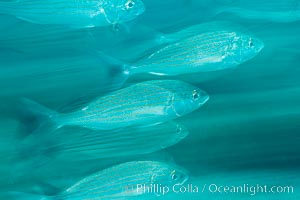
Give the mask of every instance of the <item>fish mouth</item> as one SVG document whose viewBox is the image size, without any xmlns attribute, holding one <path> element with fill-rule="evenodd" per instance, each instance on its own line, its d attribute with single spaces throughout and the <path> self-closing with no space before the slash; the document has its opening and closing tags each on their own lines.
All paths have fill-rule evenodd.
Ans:
<svg viewBox="0 0 300 200">
<path fill-rule="evenodd" d="M 183 185 L 189 180 L 189 176 L 186 170 L 181 171 L 183 172 L 183 174 L 182 172 L 183 176 L 182 180 L 178 180 L 176 184 L 179 185 Z"/>
<path fill-rule="evenodd" d="M 189 135 L 189 131 L 188 131 L 187 127 L 186 127 L 183 125 L 178 123 L 176 126 L 176 130 L 174 131 L 176 131 L 173 138 L 171 139 L 166 143 L 162 145 L 160 145 L 160 148 L 164 149 L 173 145 L 179 142 L 185 138 Z"/>
<path fill-rule="evenodd" d="M 202 90 L 198 92 L 200 93 L 199 94 L 201 97 L 199 101 L 199 106 L 201 106 L 205 104 L 210 98 L 209 94 L 206 92 Z"/>
<path fill-rule="evenodd" d="M 185 169 L 180 167 L 178 170 L 183 174 L 184 178 L 179 182 L 177 183 L 180 185 L 182 185 L 186 183 L 189 179 L 189 172 Z"/>
<path fill-rule="evenodd" d="M 182 185 L 186 183 L 188 181 L 189 177 L 187 174 L 186 177 L 178 184 Z"/>
<path fill-rule="evenodd" d="M 264 49 L 265 45 L 263 41 L 259 39 L 255 39 L 257 45 L 256 52 L 258 53 L 262 51 Z"/>
<path fill-rule="evenodd" d="M 189 132 L 188 128 L 185 126 L 181 124 L 177 124 L 177 135 L 179 136 L 178 139 L 181 140 L 188 136 Z"/>
<path fill-rule="evenodd" d="M 140 0 L 136 0 L 138 1 L 135 1 L 135 4 L 136 8 L 132 14 L 135 16 L 138 16 L 142 14 L 146 11 L 146 7 L 144 3 Z"/>
<path fill-rule="evenodd" d="M 256 37 L 252 37 L 252 39 L 251 39 L 254 45 L 256 46 L 254 46 L 254 50 L 257 54 L 258 53 L 262 51 L 263 48 L 264 50 L 265 45 L 263 41 L 260 39 Z"/>
<path fill-rule="evenodd" d="M 139 5 L 139 12 L 137 12 L 137 15 L 141 15 L 142 14 L 146 11 L 146 7 L 144 3 L 141 1 L 139 1 L 138 5 L 139 3 L 138 7 Z"/>
<path fill-rule="evenodd" d="M 146 8 L 144 4 L 142 4 L 141 9 L 138 13 L 137 15 L 139 15 L 143 14 L 146 10 Z"/>
<path fill-rule="evenodd" d="M 264 49 L 265 45 L 263 41 L 261 41 L 261 45 L 259 49 L 258 47 L 258 51 L 260 52 Z"/>
</svg>

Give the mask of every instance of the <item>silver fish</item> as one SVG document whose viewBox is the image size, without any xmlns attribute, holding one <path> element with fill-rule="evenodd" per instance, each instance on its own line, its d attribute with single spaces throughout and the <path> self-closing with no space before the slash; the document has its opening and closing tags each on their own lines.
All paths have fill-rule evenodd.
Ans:
<svg viewBox="0 0 300 200">
<path fill-rule="evenodd" d="M 132 127 L 111 131 L 92 131 L 88 129 L 81 129 L 77 127 L 71 127 L 57 130 L 55 133 L 48 134 L 38 137 L 34 135 L 27 137 L 23 144 L 27 144 L 18 148 L 20 152 L 18 156 L 25 156 L 36 163 L 43 163 L 43 157 L 59 157 L 60 159 L 72 161 L 100 159 L 115 157 L 139 155 L 156 152 L 171 146 L 183 140 L 189 133 L 186 127 L 181 124 L 173 122 L 168 122 L 159 125 L 146 127 Z M 69 138 L 65 138 L 67 134 Z"/>
<path fill-rule="evenodd" d="M 106 169 L 84 178 L 58 195 L 52 196 L 43 196 L 21 193 L 16 193 L 12 196 L 17 196 L 21 199 L 26 200 L 87 200 L 92 200 L 132 199 L 150 199 L 157 198 L 161 193 L 157 190 L 148 191 L 140 187 L 145 185 L 145 189 L 155 185 L 158 185 L 162 187 L 173 187 L 173 185 L 183 185 L 188 179 L 187 171 L 180 167 L 162 162 L 150 161 L 134 161 L 114 166 Z"/>
<path fill-rule="evenodd" d="M 216 22 L 194 25 L 173 33 L 165 34 L 157 34 L 156 42 L 163 44 L 153 50 L 149 53 L 147 53 L 141 58 L 134 62 L 129 63 L 121 61 L 98 52 L 97 56 L 112 66 L 120 66 L 120 72 L 124 75 L 117 77 L 124 82 L 129 76 L 137 74 L 148 73 L 158 75 L 165 75 L 170 76 L 215 71 L 235 67 L 255 57 L 261 52 L 264 47 L 263 41 L 254 36 L 241 26 L 224 21 L 216 21 Z"/>
<path fill-rule="evenodd" d="M 155 196 L 155 192 L 151 194 L 138 188 L 138 184 L 144 184 L 148 187 L 152 184 L 160 184 L 163 186 L 172 186 L 175 184 L 182 184 L 186 182 L 188 178 L 187 172 L 183 169 L 179 167 L 160 162 L 148 161 L 135 161 L 123 164 L 112 167 L 95 174 L 84 179 L 75 184 L 64 192 L 60 196 L 66 199 L 76 199 L 80 200 L 89 199 L 115 199 L 122 198 L 124 199 L 132 197 Z"/>
<path fill-rule="evenodd" d="M 144 3 L 140 0 L 91 0 L 87 1 L 83 0 L 44 0 L 40 1 L 26 0 L 16 0 L 9 2 L 0 2 L 0 13 L 4 14 L 13 15 L 20 19 L 30 22 L 40 24 L 48 24 L 65 25 L 77 28 L 101 26 L 104 26 L 126 22 L 134 19 L 145 11 Z"/>
<path fill-rule="evenodd" d="M 195 36 L 189 37 L 167 45 L 142 59 L 132 65 L 127 67 L 129 74 L 148 73 L 162 75 L 178 75 L 182 74 L 202 72 L 222 70 L 223 69 L 234 67 L 253 58 L 262 50 L 264 46 L 263 42 L 259 39 L 250 35 L 238 32 L 225 30 L 223 31 L 217 31 L 207 32 Z"/>
<path fill-rule="evenodd" d="M 23 102 L 24 106 L 28 107 L 30 112 L 35 115 L 40 119 L 39 122 L 43 123 L 43 119 L 47 119 L 55 124 L 55 128 L 59 128 L 66 125 L 70 125 L 79 126 L 94 130 L 109 130 L 131 126 L 145 126 L 162 123 L 179 117 L 187 114 L 197 109 L 208 101 L 209 97 L 206 92 L 196 87 L 184 82 L 175 80 L 157 80 L 153 81 L 149 81 L 136 84 L 111 93 L 111 94 L 98 98 L 81 109 L 71 113 L 61 114 L 48 109 L 29 100 L 24 100 Z"/>
</svg>

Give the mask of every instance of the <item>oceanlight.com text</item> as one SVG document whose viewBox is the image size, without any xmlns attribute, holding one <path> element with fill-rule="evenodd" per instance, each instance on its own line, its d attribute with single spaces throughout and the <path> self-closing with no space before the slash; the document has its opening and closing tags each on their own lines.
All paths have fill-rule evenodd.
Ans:
<svg viewBox="0 0 300 200">
<path fill-rule="evenodd" d="M 211 193 L 225 193 L 223 194 L 232 193 L 243 193 L 248 194 L 253 196 L 259 193 L 274 193 L 272 194 L 281 193 L 285 193 L 290 194 L 294 193 L 294 187 L 292 186 L 288 186 L 272 185 L 274 186 L 266 185 L 262 185 L 258 184 L 254 185 L 246 184 L 236 186 L 212 184 L 207 185 L 205 184 L 202 191 L 207 191 Z"/>
</svg>

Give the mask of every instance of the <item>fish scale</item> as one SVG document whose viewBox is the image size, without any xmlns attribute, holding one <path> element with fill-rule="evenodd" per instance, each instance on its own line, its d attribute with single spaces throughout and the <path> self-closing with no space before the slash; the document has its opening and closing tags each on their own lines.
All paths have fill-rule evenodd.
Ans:
<svg viewBox="0 0 300 200">
<path fill-rule="evenodd" d="M 105 102 L 106 103 L 98 102 L 97 102 L 95 106 L 101 113 L 98 113 L 101 115 L 98 120 L 110 120 L 115 119 L 113 120 L 124 118 L 122 117 L 129 118 L 126 116 L 130 115 L 133 109 L 136 109 L 136 107 L 140 107 L 140 108 L 158 105 L 162 105 L 164 104 L 166 100 L 164 97 L 169 97 L 169 93 L 163 89 L 162 92 L 154 93 L 148 93 L 147 89 L 146 91 L 135 90 L 135 88 L 129 88 L 128 94 L 126 92 L 127 100 L 126 102 L 118 97 L 124 95 L 124 93 L 112 95 L 113 96 L 109 96 L 109 101 L 104 100 Z M 86 113 L 87 119 L 89 115 L 94 114 L 94 110 L 93 105 L 88 106 L 91 107 L 91 111 L 87 110 Z M 151 86 L 150 92 L 155 91 L 157 92 L 160 88 L 156 87 L 157 86 L 152 87 Z M 138 91 L 131 96 L 128 96 L 132 90 Z M 144 99 L 144 94 L 148 94 L 146 99 L 145 97 Z M 107 108 L 106 110 L 104 109 Z"/>
<path fill-rule="evenodd" d="M 153 85 L 146 85 L 144 86 L 140 85 L 145 89 L 141 90 L 137 90 L 140 87 L 136 88 L 130 88 L 128 92 L 128 90 L 124 90 L 121 92 L 116 92 L 116 94 L 111 95 L 105 98 L 101 99 L 101 101 L 96 103 L 95 107 L 101 108 L 106 107 L 106 109 L 107 110 L 103 110 L 103 112 L 108 112 L 109 110 L 113 110 L 124 106 L 133 104 L 137 102 L 144 103 L 148 103 L 151 98 L 156 99 L 157 99 L 157 96 L 147 92 L 157 91 L 155 93 L 159 95 L 167 92 L 161 88 L 158 87 Z M 124 102 L 123 99 L 120 99 L 120 96 L 122 96 L 124 95 L 129 99 L 133 101 Z M 147 98 L 141 98 L 144 94 L 148 94 Z M 133 94 L 131 92 L 132 90 L 136 90 L 137 91 Z M 110 103 L 115 103 L 118 105 L 113 105 Z M 141 97 L 137 100 L 136 97 Z M 124 105 L 119 105 L 119 104 L 123 104 Z M 106 106 L 108 105 L 111 105 L 107 107 Z"/>
<path fill-rule="evenodd" d="M 106 118 L 113 113 L 117 113 L 121 110 L 126 111 L 134 109 L 131 105 L 142 105 L 146 106 L 160 104 L 165 104 L 166 99 L 161 97 L 169 97 L 169 92 L 158 87 L 154 85 L 144 85 L 146 86 L 141 85 L 141 87 L 130 87 L 120 92 L 117 90 L 116 94 L 110 95 L 100 100 L 93 104 L 87 107 L 92 108 L 85 111 L 87 116 L 94 114 L 94 108 L 99 111 L 102 116 L 103 114 L 105 119 Z M 123 101 L 125 100 L 119 97 L 122 96 L 126 96 L 127 101 Z M 137 91 L 133 94 L 132 91 Z M 159 90 L 162 92 L 157 92 Z M 145 99 L 145 94 L 147 95 Z M 155 91 L 155 93 L 152 92 Z"/>
<path fill-rule="evenodd" d="M 187 45 L 185 44 L 193 43 L 197 43 L 196 48 L 191 49 L 194 51 L 200 50 L 199 49 L 203 51 L 203 53 L 207 52 L 208 53 L 217 53 L 223 49 L 216 48 L 213 49 L 209 47 L 214 47 L 214 44 L 221 44 L 228 41 L 228 38 L 231 37 L 230 33 L 222 34 L 217 34 L 212 36 L 211 33 L 209 34 L 204 34 L 200 36 L 193 37 L 189 39 L 187 39 L 181 43 L 180 42 L 180 47 L 182 46 L 183 51 L 184 50 L 190 50 L 191 46 L 192 45 Z M 167 52 L 164 52 L 165 54 L 156 56 L 152 56 L 149 58 L 153 58 L 155 57 L 155 60 L 158 60 L 163 59 L 170 56 L 173 58 L 177 57 L 182 59 L 180 60 L 184 60 L 181 55 L 185 55 L 189 54 L 189 51 L 177 52 L 175 51 L 178 49 L 171 48 L 174 46 L 169 46 L 162 50 L 161 51 L 167 50 Z M 218 45 L 217 47 L 221 46 L 222 45 Z M 179 44 L 175 45 L 178 46 L 178 45 Z"/>
<path fill-rule="evenodd" d="M 54 149 L 55 152 L 60 154 L 64 157 L 68 155 L 77 159 L 86 159 L 86 156 L 82 157 L 76 156 L 76 153 L 87 155 L 90 155 L 95 158 L 114 157 L 120 155 L 125 155 L 149 153 L 166 147 L 178 142 L 187 136 L 188 132 L 184 126 L 180 124 L 168 122 L 160 125 L 147 127 L 139 129 L 135 127 L 128 128 L 124 130 L 116 131 L 99 132 L 95 131 L 78 131 L 72 134 L 72 139 L 66 141 L 62 135 L 64 133 L 57 133 L 59 142 L 47 148 Z M 149 141 L 146 144 L 145 141 Z"/>
<path fill-rule="evenodd" d="M 212 33 L 204 34 L 190 38 L 184 40 L 173 45 L 170 45 L 153 54 L 146 59 L 140 62 L 141 67 L 137 64 L 140 68 L 151 67 L 158 67 L 163 68 L 170 67 L 174 67 L 186 65 L 186 67 L 189 67 L 189 64 L 194 64 L 199 62 L 198 60 L 206 57 L 223 56 L 226 52 L 224 46 L 228 45 L 229 41 L 229 38 L 236 36 L 234 33 L 221 32 L 214 35 Z"/>
<path fill-rule="evenodd" d="M 81 152 L 79 151 L 88 152 L 91 150 L 97 150 L 98 154 L 93 154 L 98 157 L 115 156 L 110 152 L 114 151 L 108 147 L 113 147 L 117 151 L 123 146 L 125 153 L 130 149 L 136 151 L 139 145 L 144 151 L 146 149 L 156 147 L 158 144 L 166 146 L 169 144 L 175 143 L 186 136 L 187 132 L 185 128 L 181 125 L 173 123 L 165 123 L 160 125 L 149 127 L 145 129 L 131 128 L 125 130 L 110 132 L 100 132 L 102 133 L 87 131 L 83 131 L 83 133 L 78 135 L 78 133 L 73 134 L 69 140 L 64 140 L 63 137 L 59 143 L 48 148 L 55 148 L 64 155 L 68 152 Z M 121 152 L 115 152 L 115 154 L 120 154 Z M 140 149 L 137 151 L 141 152 L 142 150 Z M 148 141 L 146 143 L 143 141 Z M 180 131 L 177 129 L 180 128 Z"/>
</svg>

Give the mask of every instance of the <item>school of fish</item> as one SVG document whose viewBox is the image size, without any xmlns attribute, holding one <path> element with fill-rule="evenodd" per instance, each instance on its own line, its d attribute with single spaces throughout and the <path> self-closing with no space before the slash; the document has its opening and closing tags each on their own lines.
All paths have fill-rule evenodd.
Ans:
<svg viewBox="0 0 300 200">
<path fill-rule="evenodd" d="M 121 158 L 121 162 L 109 164 L 91 171 L 89 175 L 75 181 L 71 181 L 68 187 L 50 195 L 11 190 L 7 195 L 16 199 L 29 200 L 71 200 L 156 199 L 160 194 L 142 189 L 138 185 L 143 184 L 148 188 L 156 184 L 171 187 L 176 184 L 182 185 L 188 181 L 189 174 L 186 170 L 174 163 L 172 159 L 152 159 L 150 155 L 168 148 L 184 140 L 189 134 L 188 128 L 180 120 L 194 112 L 201 112 L 200 108 L 205 106 L 211 97 L 205 89 L 194 86 L 193 82 L 181 77 L 188 76 L 194 80 L 206 73 L 217 72 L 224 70 L 232 70 L 258 56 L 264 49 L 265 43 L 245 27 L 226 21 L 216 21 L 212 20 L 191 24 L 182 29 L 169 32 L 159 31 L 139 25 L 146 13 L 154 8 L 146 7 L 152 3 L 141 0 L 14 0 L 0 2 L 0 19 L 6 17 L 13 18 L 18 26 L 11 27 L 11 31 L 23 33 L 19 37 L 3 33 L 4 29 L 10 29 L 10 24 L 0 21 L 0 50 L 4 48 L 7 55 L 1 56 L 1 60 L 12 64 L 0 67 L 0 99 L 15 99 L 10 102 L 13 108 L 13 118 L 18 121 L 18 141 L 13 153 L 6 158 L 11 161 L 18 159 L 22 160 L 11 168 L 11 173 L 19 174 L 18 169 L 38 170 L 49 165 L 54 160 L 63 160 L 84 168 L 90 161 L 114 158 Z M 227 13 L 246 20 L 262 20 L 280 23 L 300 21 L 300 0 L 266 0 L 262 1 L 254 0 L 210 0 L 216 2 L 216 6 L 209 14 L 215 16 Z M 155 32 L 154 37 L 149 39 L 150 47 L 137 51 L 133 48 L 123 49 L 133 56 L 126 58 L 112 53 L 130 38 L 139 38 L 134 35 L 137 28 Z M 69 91 L 71 96 L 66 96 L 64 101 L 57 100 Z M 96 75 L 83 82 L 83 78 L 91 74 Z M 109 39 L 105 39 L 101 44 L 98 39 L 109 35 Z M 188 3 L 198 5 L 197 0 L 189 0 Z M 28 26 L 32 31 L 21 31 Z M 63 54 L 57 53 L 60 48 L 64 50 Z M 69 42 L 68 38 L 77 38 Z M 19 48 L 14 44 L 18 40 Z M 103 45 L 103 49 L 94 48 Z M 152 12 L 152 16 L 160 14 Z M 18 176 L 12 178 L 18 181 Z"/>
</svg>

